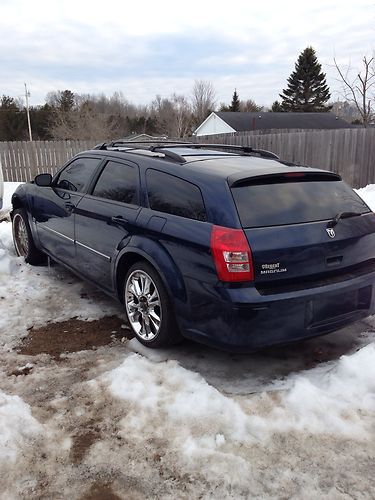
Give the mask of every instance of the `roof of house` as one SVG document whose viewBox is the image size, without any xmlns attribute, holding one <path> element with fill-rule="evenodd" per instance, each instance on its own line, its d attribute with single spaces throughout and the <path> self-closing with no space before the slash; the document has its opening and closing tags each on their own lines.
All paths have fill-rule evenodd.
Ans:
<svg viewBox="0 0 375 500">
<path fill-rule="evenodd" d="M 273 129 L 328 129 L 351 128 L 354 126 L 339 118 L 330 112 L 322 113 L 266 112 L 214 112 L 230 126 L 237 131 L 241 131 Z"/>
</svg>

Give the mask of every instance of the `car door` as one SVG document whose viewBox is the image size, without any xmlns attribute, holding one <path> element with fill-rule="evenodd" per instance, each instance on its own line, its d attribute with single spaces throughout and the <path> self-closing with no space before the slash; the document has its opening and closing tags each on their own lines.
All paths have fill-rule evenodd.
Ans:
<svg viewBox="0 0 375 500">
<path fill-rule="evenodd" d="M 75 268 L 75 244 L 74 221 L 75 208 L 81 199 L 102 159 L 93 157 L 79 157 L 70 162 L 57 176 L 50 187 L 39 187 L 33 202 L 33 214 L 41 246 L 53 257 Z"/>
<path fill-rule="evenodd" d="M 137 165 L 131 161 L 115 160 L 110 159 L 105 165 L 91 193 L 86 194 L 79 203 L 75 215 L 75 220 L 77 263 L 80 271 L 93 281 L 110 290 L 114 289 L 114 280 L 112 275 L 113 261 L 118 251 L 118 245 L 125 238 L 132 235 L 136 229 L 136 220 L 141 209 L 139 202 L 139 170 Z"/>
</svg>

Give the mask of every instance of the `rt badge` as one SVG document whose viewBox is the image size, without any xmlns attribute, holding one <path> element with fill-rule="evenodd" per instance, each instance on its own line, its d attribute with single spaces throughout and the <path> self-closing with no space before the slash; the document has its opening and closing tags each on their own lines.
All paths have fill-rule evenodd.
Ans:
<svg viewBox="0 0 375 500">
<path fill-rule="evenodd" d="M 330 238 L 335 238 L 336 235 L 334 229 L 330 228 L 327 228 L 326 231 Z"/>
</svg>

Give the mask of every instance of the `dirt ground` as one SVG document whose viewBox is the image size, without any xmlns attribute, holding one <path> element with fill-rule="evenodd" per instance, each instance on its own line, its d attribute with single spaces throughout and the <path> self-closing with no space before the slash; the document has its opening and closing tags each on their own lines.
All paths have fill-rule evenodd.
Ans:
<svg viewBox="0 0 375 500">
<path fill-rule="evenodd" d="M 244 446 L 243 453 L 257 468 L 252 491 L 234 485 L 229 491 L 223 484 L 220 476 L 213 482 L 197 471 L 193 473 L 186 471 L 178 462 L 173 438 L 163 426 L 146 429 L 142 440 L 126 432 L 126 419 L 133 409 L 109 394 L 107 388 L 101 385 L 99 376 L 120 365 L 129 353 L 128 343 L 131 335 L 122 319 L 112 316 L 95 321 L 85 322 L 74 319 L 59 323 L 51 323 L 42 328 L 31 329 L 16 351 L 5 353 L 1 360 L 1 388 L 8 394 L 18 395 L 31 407 L 33 416 L 47 429 L 44 436 L 30 439 L 24 447 L 16 468 L 9 464 L 0 478 L 4 491 L 0 496 L 1 500 L 36 499 L 112 500 L 123 499 L 137 500 L 149 498 L 183 499 L 200 498 L 317 498 L 316 493 L 309 495 L 303 474 L 296 483 L 294 470 L 308 471 L 319 478 L 321 491 L 329 491 L 333 480 L 342 493 L 329 495 L 324 498 L 359 498 L 354 493 L 366 492 L 361 498 L 367 498 L 373 481 L 371 450 L 345 439 L 315 435 L 302 436 L 290 434 L 281 443 L 282 436 L 264 446 L 260 443 L 248 449 Z M 287 372 L 313 366 L 329 359 L 337 359 L 343 351 L 349 352 L 353 347 L 352 341 L 338 343 L 331 339 L 323 338 L 291 347 L 272 349 L 253 357 L 255 366 L 260 359 L 263 375 L 267 365 L 271 368 L 270 376 L 274 377 L 276 371 L 271 363 L 285 364 Z M 220 378 L 228 382 L 230 372 L 238 378 L 233 368 L 243 362 L 243 357 L 216 353 L 211 350 L 188 343 L 179 347 L 180 361 L 190 369 L 189 362 L 207 378 L 213 377 L 211 360 L 220 365 L 221 355 L 229 374 L 221 373 Z M 332 450 L 337 450 L 336 462 L 333 467 L 329 463 Z M 272 486 L 279 467 L 280 473 L 276 480 L 285 486 Z M 262 396 L 255 396 L 254 405 L 262 404 Z M 248 393 L 236 396 L 239 401 L 249 397 Z M 225 391 L 230 392 L 230 386 L 224 386 Z M 270 398 L 279 398 L 276 392 Z M 283 448 L 285 456 L 279 454 Z M 273 464 L 280 463 L 275 469 Z"/>
<path fill-rule="evenodd" d="M 115 316 L 111 316 L 89 322 L 79 320 L 75 318 L 58 323 L 49 323 L 45 327 L 35 328 L 31 328 L 28 335 L 17 350 L 20 354 L 33 356 L 39 354 L 44 353 L 48 354 L 55 359 L 60 359 L 60 356 L 69 353 L 86 350 L 95 349 L 100 346 L 108 345 L 116 340 L 129 339 L 133 337 L 128 326 L 124 324 L 123 320 Z"/>
</svg>

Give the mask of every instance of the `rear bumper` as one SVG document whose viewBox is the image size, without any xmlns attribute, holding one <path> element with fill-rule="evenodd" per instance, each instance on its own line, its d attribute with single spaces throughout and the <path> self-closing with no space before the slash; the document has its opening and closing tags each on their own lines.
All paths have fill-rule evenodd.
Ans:
<svg viewBox="0 0 375 500">
<path fill-rule="evenodd" d="M 233 288 L 226 288 L 222 286 L 213 287 L 191 280 L 189 284 L 190 311 L 189 318 L 181 319 L 181 329 L 184 336 L 203 343 L 228 350 L 248 352 L 272 345 L 287 343 L 325 334 L 332 332 L 375 313 L 375 273 L 330 285 L 291 292 L 262 296 L 254 286 Z"/>
</svg>

